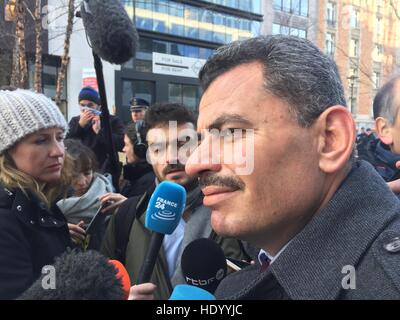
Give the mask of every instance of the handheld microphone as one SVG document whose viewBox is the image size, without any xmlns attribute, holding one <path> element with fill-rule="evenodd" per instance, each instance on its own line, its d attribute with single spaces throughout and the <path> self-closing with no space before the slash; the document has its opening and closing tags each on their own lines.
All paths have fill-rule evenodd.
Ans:
<svg viewBox="0 0 400 320">
<path fill-rule="evenodd" d="M 174 289 L 169 299 L 170 300 L 216 300 L 216 298 L 209 292 L 201 288 L 189 285 L 177 285 Z"/>
<path fill-rule="evenodd" d="M 113 265 L 117 272 L 116 277 L 121 283 L 124 294 L 124 300 L 128 300 L 131 286 L 131 283 L 129 275 L 126 269 L 122 263 L 120 261 L 116 260 L 109 260 L 109 264 Z"/>
<path fill-rule="evenodd" d="M 164 238 L 165 234 L 172 234 L 176 228 L 181 218 L 185 208 L 186 198 L 186 190 L 180 185 L 175 183 L 164 181 L 158 185 L 151 197 L 148 206 L 146 214 L 145 223 L 146 228 L 153 231 L 150 242 L 149 249 L 139 273 L 138 282 L 139 284 L 149 282 Z"/>
<path fill-rule="evenodd" d="M 189 285 L 195 286 L 203 289 L 211 293 L 214 293 L 220 282 L 227 274 L 227 262 L 224 253 L 218 244 L 212 240 L 205 238 L 201 238 L 195 240 L 186 246 L 182 254 L 181 261 L 181 269 L 186 281 Z"/>
<path fill-rule="evenodd" d="M 81 10 L 80 14 L 82 18 L 84 26 L 91 43 L 94 52 L 104 60 L 114 64 L 122 64 L 128 61 L 135 56 L 136 49 L 138 41 L 138 35 L 132 21 L 123 6 L 119 0 L 84 0 L 81 5 Z"/>
<path fill-rule="evenodd" d="M 115 264 L 110 263 L 108 259 L 96 251 L 90 250 L 86 252 L 71 251 L 66 253 L 55 259 L 54 265 L 48 266 L 49 273 L 43 275 L 27 290 L 17 299 L 24 300 L 123 300 L 126 295 L 122 285 L 127 281 L 118 279 L 118 274 L 125 271 L 118 266 L 118 273 Z"/>
</svg>

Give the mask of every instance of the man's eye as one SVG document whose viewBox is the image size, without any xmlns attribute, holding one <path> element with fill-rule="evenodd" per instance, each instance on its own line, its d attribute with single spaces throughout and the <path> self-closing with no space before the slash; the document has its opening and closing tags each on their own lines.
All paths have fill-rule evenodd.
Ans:
<svg viewBox="0 0 400 320">
<path fill-rule="evenodd" d="M 151 147 L 150 145 L 150 150 L 151 152 L 156 154 L 162 151 L 162 147 L 157 145 L 152 145 Z"/>
<path fill-rule="evenodd" d="M 240 130 L 241 129 L 231 128 L 225 128 L 227 129 L 222 129 L 220 134 L 222 138 L 223 137 L 226 137 L 233 136 L 236 130 Z"/>
</svg>

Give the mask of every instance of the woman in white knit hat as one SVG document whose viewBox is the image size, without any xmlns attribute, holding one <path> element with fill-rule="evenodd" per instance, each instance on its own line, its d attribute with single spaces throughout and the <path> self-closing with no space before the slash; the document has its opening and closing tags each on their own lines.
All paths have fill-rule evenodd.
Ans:
<svg viewBox="0 0 400 320">
<path fill-rule="evenodd" d="M 55 257 L 64 252 L 71 243 L 67 224 L 63 215 L 54 205 L 55 201 L 68 182 L 67 175 L 63 169 L 65 148 L 63 141 L 68 127 L 66 121 L 56 105 L 44 95 L 25 90 L 18 89 L 14 91 L 0 90 L 0 299 L 15 299 L 41 275 L 43 266 L 52 264 Z"/>
</svg>

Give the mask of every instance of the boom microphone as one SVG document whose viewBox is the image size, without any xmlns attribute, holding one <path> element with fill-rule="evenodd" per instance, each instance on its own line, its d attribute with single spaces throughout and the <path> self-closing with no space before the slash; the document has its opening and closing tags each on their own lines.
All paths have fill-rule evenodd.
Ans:
<svg viewBox="0 0 400 320">
<path fill-rule="evenodd" d="M 123 300 L 128 296 L 123 286 L 123 282 L 127 284 L 126 278 L 118 276 L 126 272 L 117 267 L 115 263 L 110 263 L 107 258 L 95 251 L 90 250 L 84 253 L 75 251 L 65 253 L 56 259 L 53 266 L 48 266 L 49 273 L 41 276 L 32 286 L 21 295 L 18 299 L 23 300 Z"/>
<path fill-rule="evenodd" d="M 81 10 L 80 14 L 83 20 L 84 26 L 91 43 L 94 52 L 104 60 L 114 64 L 122 64 L 128 61 L 135 56 L 138 39 L 138 35 L 132 21 L 123 6 L 119 0 L 84 0 L 81 5 Z"/>
<path fill-rule="evenodd" d="M 139 284 L 149 282 L 164 238 L 165 234 L 172 234 L 176 228 L 181 218 L 185 208 L 186 196 L 186 190 L 180 185 L 175 183 L 164 181 L 158 185 L 151 197 L 148 206 L 146 214 L 145 223 L 145 227 L 153 231 L 150 242 L 149 248 L 143 264 L 139 273 L 138 282 Z"/>
<path fill-rule="evenodd" d="M 182 254 L 181 261 L 181 267 L 183 275 L 188 284 L 201 288 L 209 292 L 214 293 L 220 282 L 227 274 L 227 262 L 224 253 L 218 244 L 213 241 L 213 240 L 205 238 L 201 238 L 195 240 L 186 246 Z"/>
</svg>

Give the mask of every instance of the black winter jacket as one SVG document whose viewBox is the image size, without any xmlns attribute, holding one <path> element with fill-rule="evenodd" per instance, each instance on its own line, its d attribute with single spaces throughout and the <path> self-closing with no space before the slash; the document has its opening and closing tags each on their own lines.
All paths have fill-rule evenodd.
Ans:
<svg viewBox="0 0 400 320">
<path fill-rule="evenodd" d="M 136 196 L 142 195 L 151 188 L 155 186 L 155 175 L 152 166 L 146 162 L 142 162 L 132 165 L 128 164 L 123 167 L 123 177 L 127 182 L 121 191 L 121 194 L 128 198 Z"/>
<path fill-rule="evenodd" d="M 31 286 L 32 284 L 41 274 L 43 266 L 52 264 L 55 257 L 63 253 L 68 246 L 72 246 L 66 221 L 63 215 L 58 209 L 54 209 L 51 214 L 46 208 L 46 205 L 38 200 L 35 196 L 28 197 L 20 190 L 11 191 L 0 186 L 0 299 L 14 299 Z"/>
<path fill-rule="evenodd" d="M 99 168 L 102 169 L 105 161 L 107 157 L 107 147 L 108 143 L 102 127 L 97 135 L 93 132 L 91 123 L 83 128 L 79 125 L 80 116 L 76 116 L 71 119 L 69 123 L 69 131 L 66 138 L 78 139 L 85 145 L 91 149 L 95 154 L 99 164 Z M 111 129 L 116 151 L 122 151 L 124 144 L 124 125 L 122 121 L 116 116 L 110 115 Z M 102 173 L 107 172 L 106 168 Z"/>
</svg>

